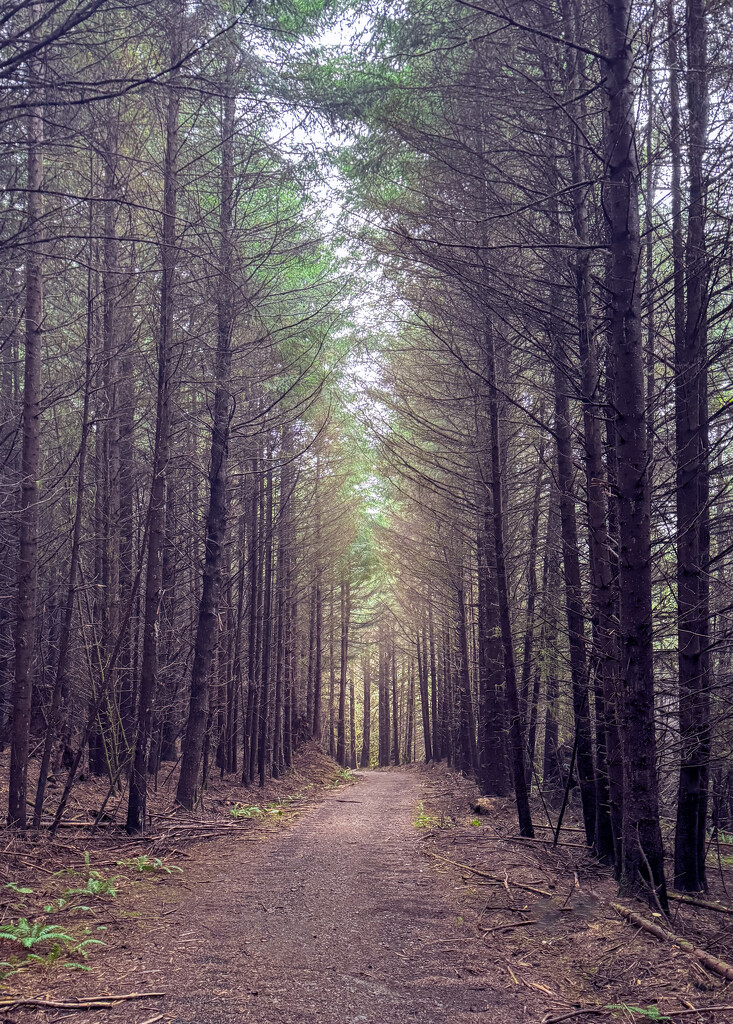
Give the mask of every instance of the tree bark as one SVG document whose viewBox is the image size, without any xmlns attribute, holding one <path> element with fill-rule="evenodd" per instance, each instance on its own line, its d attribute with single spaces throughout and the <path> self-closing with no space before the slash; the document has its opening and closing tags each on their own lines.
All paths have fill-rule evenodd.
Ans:
<svg viewBox="0 0 733 1024">
<path fill-rule="evenodd" d="M 67 682 L 69 663 L 69 650 L 77 585 L 86 481 L 86 466 L 88 442 L 92 368 L 92 322 L 91 311 L 93 302 L 90 271 L 87 297 L 88 307 L 85 381 L 75 507 L 67 589 L 62 623 L 58 643 L 59 647 L 50 708 L 47 717 L 47 723 L 34 805 L 33 828 L 40 828 L 43 811 L 45 792 L 52 752 L 58 729 L 59 710 Z"/>
<path fill-rule="evenodd" d="M 574 725 L 577 741 L 577 765 L 586 842 L 592 847 L 595 837 L 596 815 L 596 791 L 591 726 L 588 673 L 575 500 L 569 403 L 568 399 L 569 377 L 567 370 L 567 357 L 559 330 L 554 330 L 553 354 L 555 393 L 555 429 L 557 460 L 557 473 L 565 587 L 565 599 L 573 701 Z"/>
<path fill-rule="evenodd" d="M 423 608 L 421 616 L 422 621 L 417 633 L 416 642 L 420 697 L 425 753 L 425 761 L 430 762 L 433 758 L 430 723 L 430 709 L 428 684 L 427 646 L 426 633 Z"/>
<path fill-rule="evenodd" d="M 265 546 L 261 635 L 261 679 L 259 703 L 259 718 L 257 767 L 259 787 L 265 787 L 271 736 L 270 706 L 272 638 L 272 621 L 273 553 L 273 525 L 274 505 L 272 456 L 270 451 L 266 476 L 266 503 Z"/>
<path fill-rule="evenodd" d="M 705 0 L 686 0 L 687 73 L 686 90 L 689 121 L 687 234 L 684 257 L 685 301 L 683 314 L 676 318 L 675 345 L 675 431 L 677 464 L 676 479 L 679 711 L 681 754 L 674 856 L 676 888 L 691 892 L 706 890 L 706 827 L 710 748 L 710 725 L 708 663 L 709 629 L 707 567 L 709 562 L 707 396 L 707 313 L 706 188 L 704 164 L 708 123 L 707 43 Z M 671 23 L 670 54 L 676 56 L 675 25 Z M 680 269 L 675 265 L 675 285 L 679 283 Z M 677 68 L 673 66 L 670 72 L 676 86 Z"/>
<path fill-rule="evenodd" d="M 219 226 L 220 236 L 217 312 L 217 341 L 209 474 L 209 499 L 206 520 L 206 536 L 201 597 L 199 604 L 188 713 L 176 799 L 182 807 L 191 810 L 195 806 L 207 718 L 214 654 L 217 645 L 221 586 L 221 567 L 228 523 L 227 484 L 231 396 L 230 389 L 232 332 L 234 324 L 233 255 L 234 151 L 235 109 L 236 99 L 231 82 L 231 63 L 226 77 L 221 128 L 221 182 Z"/>
<path fill-rule="evenodd" d="M 44 309 L 43 286 L 43 207 L 44 167 L 43 156 L 44 128 L 40 61 L 32 60 L 30 66 L 31 82 L 27 120 L 27 206 L 28 220 L 25 277 L 25 340 L 22 431 L 20 526 L 17 572 L 17 614 L 15 634 L 15 671 L 13 692 L 9 784 L 8 825 L 25 829 L 27 821 L 27 782 L 37 609 L 38 513 L 38 481 L 40 468 L 41 414 L 41 365 Z M 39 16 L 41 7 L 33 5 L 34 17 Z"/>
<path fill-rule="evenodd" d="M 350 587 L 350 579 L 347 571 L 343 571 L 340 583 L 340 613 L 341 635 L 338 716 L 337 725 L 337 744 L 336 759 L 342 767 L 347 767 L 346 734 L 346 699 L 348 660 L 349 628 L 351 610 Z"/>
<path fill-rule="evenodd" d="M 363 663 L 363 730 L 362 745 L 360 757 L 360 768 L 368 768 L 370 764 L 371 734 L 371 664 L 370 655 L 366 654 Z"/>
<path fill-rule="evenodd" d="M 397 678 L 397 651 L 394 639 L 394 633 L 392 630 L 390 641 L 391 688 L 392 704 L 392 733 L 391 762 L 395 765 L 399 765 L 400 761 L 399 705 L 398 701 Z"/>
<path fill-rule="evenodd" d="M 504 657 L 506 706 L 509 719 L 509 740 L 511 755 L 513 779 L 520 833 L 528 838 L 534 835 L 526 781 L 526 761 L 514 657 L 504 543 L 503 502 L 501 468 L 501 440 L 499 434 L 499 412 L 496 379 L 496 360 L 493 324 L 487 319 L 484 337 L 484 353 L 489 403 L 491 463 L 491 491 L 494 547 L 500 623 Z"/>
<path fill-rule="evenodd" d="M 608 0 L 605 8 L 608 52 L 604 62 L 607 105 L 605 156 L 604 209 L 608 224 L 610 254 L 607 287 L 610 304 L 610 354 L 616 386 L 613 398 L 619 538 L 619 620 L 621 700 L 620 716 L 624 771 L 622 886 L 627 891 L 655 895 L 664 908 L 667 904 L 663 849 L 659 819 L 654 698 L 651 579 L 650 499 L 642 334 L 639 288 L 640 246 L 639 225 L 639 170 L 634 136 L 635 126 L 631 0 Z"/>
<path fill-rule="evenodd" d="M 479 524 L 477 534 L 477 572 L 478 582 L 477 603 L 479 702 L 478 754 L 479 760 L 478 781 L 482 794 L 505 797 L 509 788 L 508 767 L 502 740 L 504 728 L 503 686 L 504 680 L 504 656 L 499 615 L 499 606 L 492 527 L 490 490 L 482 481 L 479 486 Z"/>
</svg>

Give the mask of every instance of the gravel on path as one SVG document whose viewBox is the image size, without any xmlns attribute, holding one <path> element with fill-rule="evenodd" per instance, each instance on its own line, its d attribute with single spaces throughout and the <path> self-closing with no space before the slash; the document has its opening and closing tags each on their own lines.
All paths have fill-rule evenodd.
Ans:
<svg viewBox="0 0 733 1024">
<path fill-rule="evenodd" d="M 141 984 L 166 991 L 166 998 L 143 1006 L 122 1005 L 104 1014 L 104 1024 L 139 1024 L 157 1013 L 175 1024 L 437 1024 L 488 1021 L 499 1024 L 541 1019 L 542 1014 L 531 993 L 513 987 L 482 940 L 464 924 L 449 880 L 438 875 L 419 851 L 419 834 L 414 825 L 421 793 L 420 772 L 395 770 L 358 773 L 358 784 L 335 791 L 296 823 L 258 843 L 221 842 L 216 852 L 209 846 L 204 872 L 186 873 L 182 899 L 141 942 L 116 954 L 115 974 L 126 982 L 109 984 L 109 992 Z"/>
</svg>

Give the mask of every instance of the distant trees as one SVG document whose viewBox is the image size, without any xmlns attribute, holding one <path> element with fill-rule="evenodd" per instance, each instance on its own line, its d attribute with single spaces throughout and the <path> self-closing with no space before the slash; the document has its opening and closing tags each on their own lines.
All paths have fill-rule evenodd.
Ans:
<svg viewBox="0 0 733 1024">
<path fill-rule="evenodd" d="M 297 744 L 315 740 L 344 766 L 446 760 L 495 796 L 514 791 L 521 833 L 532 835 L 532 790 L 557 814 L 577 779 L 586 841 L 626 887 L 665 907 L 667 876 L 679 889 L 703 890 L 709 829 L 728 825 L 731 564 L 728 223 L 731 35 L 725 13 L 696 0 L 654 6 L 611 0 L 602 8 L 519 0 L 510 11 L 447 1 L 417 15 L 388 6 L 368 23 L 369 54 L 303 43 L 317 31 L 320 8 L 190 8 L 164 0 L 119 9 L 97 0 L 44 8 L 24 3 L 9 12 L 0 107 L 0 516 L 0 738 L 10 749 L 8 823 L 24 828 L 33 784 L 35 826 L 58 822 L 82 765 L 128 796 L 127 829 L 145 829 L 149 778 L 180 759 L 177 803 L 193 809 L 214 770 L 260 784 L 290 767 Z M 342 228 L 354 246 L 347 259 L 314 157 L 292 126 L 304 111 L 340 128 L 327 181 L 343 187 Z M 48 782 L 63 779 L 62 799 L 50 807 Z"/>
<path fill-rule="evenodd" d="M 135 25 L 131 11 L 61 5 L 53 18 L 27 4 L 12 14 L 17 59 L 3 66 L 14 82 L 3 101 L 3 174 L 2 323 L 3 573 L 0 675 L 4 742 L 11 746 L 10 824 L 23 826 L 37 762 L 29 754 L 41 738 L 34 824 L 57 824 L 81 768 L 108 778 L 110 793 L 128 791 L 127 830 L 146 828 L 148 783 L 163 763 L 181 761 L 177 801 L 194 807 L 213 768 L 262 782 L 290 765 L 296 745 L 322 733 L 324 605 L 331 582 L 342 577 L 360 518 L 354 493 L 364 469 L 349 466 L 333 426 L 333 398 L 341 382 L 351 329 L 339 296 L 338 262 L 316 223 L 320 212 L 306 196 L 310 162 L 274 143 L 283 112 L 274 75 L 267 96 L 252 91 L 253 72 L 267 76 L 253 34 L 275 49 L 305 27 L 311 13 L 275 12 L 256 28 L 226 9 L 184 10 L 177 2 L 141 5 Z M 314 691 L 307 695 L 307 650 L 314 650 Z M 342 718 L 353 750 L 356 725 Z M 59 778 L 64 786 L 60 803 L 50 797 Z M 312 593 L 315 616 L 304 615 Z"/>
<path fill-rule="evenodd" d="M 359 120 L 361 132 L 341 153 L 341 168 L 382 233 L 368 232 L 396 301 L 398 343 L 386 352 L 375 399 L 383 403 L 382 454 L 399 509 L 389 520 L 399 595 L 430 587 L 438 648 L 435 705 L 446 714 L 424 746 L 444 729 L 446 754 L 491 793 L 502 793 L 511 774 L 522 831 L 531 829 L 523 787 L 537 784 L 551 807 L 577 776 L 587 843 L 615 869 L 624 888 L 666 906 L 666 882 L 660 813 L 675 811 L 674 884 L 690 891 L 703 890 L 711 778 L 726 762 L 727 714 L 719 704 L 714 726 L 710 701 L 730 684 L 726 612 L 731 576 L 727 535 L 729 452 L 723 428 L 711 434 L 710 422 L 729 415 L 719 372 L 727 357 L 729 312 L 720 298 L 729 274 L 720 261 L 715 220 L 728 205 L 710 186 L 716 131 L 731 122 L 728 98 L 716 107 L 717 129 L 709 123 L 709 94 L 731 42 L 719 15 L 695 1 L 668 4 L 665 26 L 647 4 L 609 3 L 600 12 L 572 2 L 545 7 L 528 0 L 507 11 L 446 3 L 406 25 L 402 14 L 386 11 L 371 39 L 383 62 L 368 68 L 334 57 L 327 76 L 313 77 L 347 122 Z M 421 619 L 401 613 L 400 621 L 420 646 Z M 722 490 L 712 491 L 709 473 L 713 456 Z M 406 553 L 405 534 L 421 538 Z"/>
</svg>

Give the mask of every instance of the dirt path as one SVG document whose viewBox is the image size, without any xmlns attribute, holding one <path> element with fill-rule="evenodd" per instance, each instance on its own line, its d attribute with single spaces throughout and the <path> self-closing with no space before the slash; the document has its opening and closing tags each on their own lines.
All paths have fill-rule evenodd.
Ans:
<svg viewBox="0 0 733 1024">
<path fill-rule="evenodd" d="M 104 1021 L 143 1022 L 156 1011 L 177 1024 L 231 1024 L 252 1021 L 261 1024 L 329 1024 L 488 1021 L 498 1023 L 541 1018 L 503 980 L 488 957 L 484 962 L 483 945 L 460 922 L 453 893 L 419 853 L 414 821 L 422 784 L 417 772 L 363 773 L 357 785 L 336 791 L 295 825 L 260 844 L 225 844 L 218 865 L 207 861 L 212 878 L 187 878 L 191 889 L 140 948 L 119 955 L 129 963 L 116 965 L 118 978 L 160 988 L 169 994 L 164 1002 L 125 1006 L 104 1014 Z"/>
</svg>

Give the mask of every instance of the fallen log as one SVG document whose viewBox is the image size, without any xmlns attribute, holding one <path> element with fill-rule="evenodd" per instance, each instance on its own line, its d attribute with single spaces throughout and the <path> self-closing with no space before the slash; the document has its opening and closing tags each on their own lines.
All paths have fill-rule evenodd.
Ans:
<svg viewBox="0 0 733 1024">
<path fill-rule="evenodd" d="M 733 982 L 733 966 L 723 961 L 685 939 L 652 922 L 633 911 L 616 903 L 611 903 L 612 907 L 621 917 L 662 941 L 669 942 L 691 955 L 710 971 L 728 980 Z"/>
<path fill-rule="evenodd" d="M 668 899 L 693 906 L 730 915 L 733 915 L 733 909 L 717 902 L 709 901 L 676 893 L 668 892 Z"/>
</svg>

